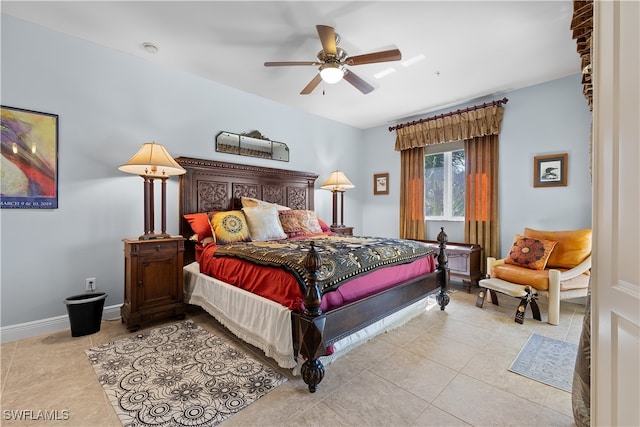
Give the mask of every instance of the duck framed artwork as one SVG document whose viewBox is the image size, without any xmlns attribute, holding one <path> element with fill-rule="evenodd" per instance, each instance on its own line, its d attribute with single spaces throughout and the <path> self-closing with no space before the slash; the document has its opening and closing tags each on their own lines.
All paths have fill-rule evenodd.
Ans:
<svg viewBox="0 0 640 427">
<path fill-rule="evenodd" d="M 374 175 L 374 183 L 373 181 L 374 189 L 374 195 L 389 195 L 389 173 L 379 173 Z"/>
<path fill-rule="evenodd" d="M 58 205 L 58 115 L 5 106 L 1 106 L 1 152 L 0 175 L 1 182 L 0 203 L 0 208 L 35 209 L 56 209 Z"/>
<path fill-rule="evenodd" d="M 534 187 L 550 187 L 567 186 L 567 173 L 568 153 L 559 154 L 536 156 L 534 158 L 534 174 L 533 181 Z"/>
</svg>

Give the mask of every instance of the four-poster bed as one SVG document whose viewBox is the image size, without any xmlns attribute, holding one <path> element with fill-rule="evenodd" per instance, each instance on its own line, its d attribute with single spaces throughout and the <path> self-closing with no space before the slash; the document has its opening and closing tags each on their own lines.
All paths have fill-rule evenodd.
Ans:
<svg viewBox="0 0 640 427">
<path fill-rule="evenodd" d="M 449 297 L 446 291 L 449 279 L 445 249 L 446 235 L 443 230 L 439 236 L 439 250 L 436 269 L 433 249 L 427 254 L 422 254 L 421 242 L 410 241 L 394 242 L 394 251 L 398 251 L 402 244 L 406 244 L 405 250 L 416 251 L 415 260 L 403 262 L 363 274 L 344 283 L 343 287 L 357 283 L 361 286 L 388 269 L 396 268 L 400 269 L 432 263 L 430 271 L 425 270 L 371 295 L 366 295 L 325 311 L 325 297 L 334 292 L 322 293 L 322 278 L 325 273 L 322 257 L 331 251 L 322 252 L 322 247 L 330 241 L 338 241 L 336 246 L 346 248 L 350 257 L 356 247 L 367 246 L 372 252 L 380 243 L 374 238 L 324 235 L 311 237 L 303 252 L 303 278 L 301 304 L 293 309 L 239 288 L 238 284 L 210 277 L 202 272 L 197 259 L 205 253 L 192 241 L 185 247 L 185 300 L 189 303 L 201 306 L 241 339 L 260 348 L 282 367 L 294 367 L 296 358 L 301 356 L 305 361 L 300 368 L 302 377 L 312 393 L 324 377 L 324 366 L 320 359 L 337 350 L 346 350 L 371 333 L 377 333 L 399 325 L 420 313 L 426 305 L 427 296 L 435 294 L 442 311 L 448 303 Z M 194 233 L 184 214 L 220 212 L 240 209 L 242 198 L 253 198 L 274 204 L 284 209 L 313 211 L 315 182 L 317 174 L 191 158 L 181 157 L 175 160 L 188 172 L 179 179 L 179 232 L 187 238 Z M 244 263 L 245 261 L 227 258 L 226 262 Z M 269 246 L 270 242 L 260 242 L 262 246 Z M 247 313 L 261 313 L 252 317 Z"/>
</svg>

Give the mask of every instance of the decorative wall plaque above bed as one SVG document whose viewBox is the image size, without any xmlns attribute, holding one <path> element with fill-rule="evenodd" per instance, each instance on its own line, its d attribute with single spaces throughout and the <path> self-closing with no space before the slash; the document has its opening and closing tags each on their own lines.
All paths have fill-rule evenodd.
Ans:
<svg viewBox="0 0 640 427">
<path fill-rule="evenodd" d="M 240 134 L 236 134 L 228 132 L 220 132 L 216 138 L 216 151 L 225 153 L 232 154 L 284 161 L 289 161 L 289 149 L 287 145 L 281 142 L 271 141 L 256 130 L 248 133 Z"/>
</svg>

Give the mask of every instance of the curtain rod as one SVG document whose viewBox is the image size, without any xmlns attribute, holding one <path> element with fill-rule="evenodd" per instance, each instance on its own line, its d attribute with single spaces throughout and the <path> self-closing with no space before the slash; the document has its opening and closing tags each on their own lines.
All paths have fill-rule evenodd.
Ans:
<svg viewBox="0 0 640 427">
<path fill-rule="evenodd" d="M 480 109 L 493 106 L 500 106 L 508 101 L 507 97 L 487 103 L 480 104 L 470 107 L 463 109 L 458 109 L 458 110 L 430 117 L 418 120 L 397 125 L 393 127 L 389 127 L 388 129 L 390 132 L 394 130 L 417 124 L 450 116 Z"/>
</svg>

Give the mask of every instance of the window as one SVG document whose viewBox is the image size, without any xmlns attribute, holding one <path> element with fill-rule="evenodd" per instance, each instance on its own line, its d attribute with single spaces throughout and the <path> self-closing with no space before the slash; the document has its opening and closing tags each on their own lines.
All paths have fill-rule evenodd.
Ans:
<svg viewBox="0 0 640 427">
<path fill-rule="evenodd" d="M 425 154 L 425 216 L 427 220 L 464 220 L 465 212 L 465 163 L 464 150 L 456 150 L 438 153 Z"/>
</svg>

